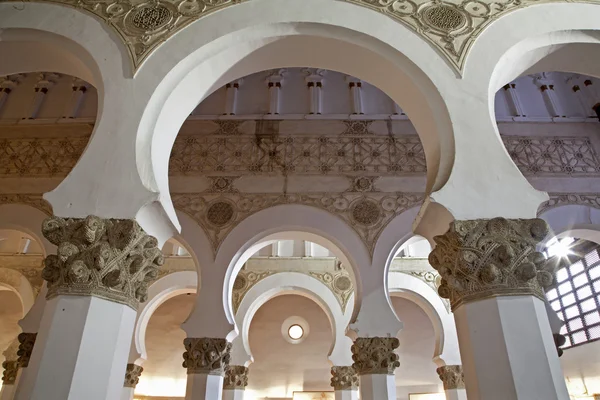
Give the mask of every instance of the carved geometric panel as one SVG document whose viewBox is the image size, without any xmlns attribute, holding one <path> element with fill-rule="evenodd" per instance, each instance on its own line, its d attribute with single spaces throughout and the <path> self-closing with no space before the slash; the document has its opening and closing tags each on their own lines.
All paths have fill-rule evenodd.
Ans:
<svg viewBox="0 0 600 400">
<path fill-rule="evenodd" d="M 580 205 L 598 209 L 600 209 L 600 193 L 549 193 L 549 200 L 541 204 L 538 210 L 538 215 L 539 215 L 553 208 L 568 205 Z"/>
<path fill-rule="evenodd" d="M 31 206 L 38 209 L 48 215 L 52 215 L 52 207 L 47 201 L 43 199 L 42 194 L 0 194 L 0 204 L 22 204 Z"/>
</svg>

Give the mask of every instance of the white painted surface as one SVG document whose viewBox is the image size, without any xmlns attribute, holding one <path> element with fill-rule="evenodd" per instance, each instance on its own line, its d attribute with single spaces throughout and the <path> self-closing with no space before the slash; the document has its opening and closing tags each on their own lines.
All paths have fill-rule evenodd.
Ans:
<svg viewBox="0 0 600 400">
<path fill-rule="evenodd" d="M 241 389 L 224 389 L 223 392 L 223 400 L 244 400 L 245 396 L 245 390 Z"/>
<path fill-rule="evenodd" d="M 371 375 L 362 375 L 359 377 L 360 383 L 359 387 L 361 400 L 396 400 L 396 387 L 394 377 L 394 375 L 380 374 L 373 374 Z"/>
<path fill-rule="evenodd" d="M 120 400 L 133 400 L 134 398 L 134 394 L 135 388 L 125 387 L 124 388 L 123 386 Z"/>
<path fill-rule="evenodd" d="M 0 388 L 0 400 L 13 400 L 16 387 L 16 385 L 14 384 L 2 384 Z"/>
<path fill-rule="evenodd" d="M 445 390 L 446 400 L 467 400 L 467 394 L 465 389 L 448 389 L 450 390 Z"/>
<path fill-rule="evenodd" d="M 223 383 L 224 379 L 223 376 L 218 375 L 196 374 L 187 374 L 187 381 L 185 400 L 223 400 Z"/>
<path fill-rule="evenodd" d="M 80 296 L 58 296 L 47 302 L 30 362 L 27 375 L 22 377 L 15 396 L 16 400 L 73 400 L 85 398 L 91 400 L 113 400 L 121 397 L 128 352 L 135 321 L 135 311 L 129 307 L 94 297 Z"/>
<path fill-rule="evenodd" d="M 358 400 L 358 390 L 336 390 L 335 393 L 335 400 Z"/>
</svg>

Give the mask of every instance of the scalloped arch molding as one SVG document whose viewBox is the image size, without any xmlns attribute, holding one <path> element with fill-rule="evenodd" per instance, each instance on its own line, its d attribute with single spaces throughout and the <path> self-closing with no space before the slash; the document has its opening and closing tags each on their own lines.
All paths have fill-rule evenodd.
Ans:
<svg viewBox="0 0 600 400">
<path fill-rule="evenodd" d="M 599 3 L 597 0 L 458 0 L 330 0 L 348 2 L 380 12 L 404 24 L 426 40 L 442 55 L 457 72 L 462 72 L 468 51 L 476 39 L 489 24 L 509 12 L 535 4 L 569 2 Z M 97 16 L 115 30 L 128 49 L 133 66 L 136 71 L 148 56 L 170 37 L 191 23 L 211 13 L 249 0 L 43 0 L 37 1 L 55 3 L 84 10 Z"/>
</svg>

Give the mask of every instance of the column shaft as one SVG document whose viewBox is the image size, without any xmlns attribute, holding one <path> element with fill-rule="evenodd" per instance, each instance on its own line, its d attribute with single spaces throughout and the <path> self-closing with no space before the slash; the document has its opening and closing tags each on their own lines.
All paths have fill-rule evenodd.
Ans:
<svg viewBox="0 0 600 400">
<path fill-rule="evenodd" d="M 185 400 L 222 400 L 223 386 L 223 376 L 199 373 L 197 374 L 188 374 L 187 379 L 186 393 Z"/>
<path fill-rule="evenodd" d="M 360 375 L 360 388 L 361 400 L 396 400 L 396 392 L 395 377 L 394 375 L 380 374 L 374 374 L 370 375 Z"/>
<path fill-rule="evenodd" d="M 13 400 L 16 388 L 16 384 L 3 384 L 0 390 L 0 400 Z"/>
<path fill-rule="evenodd" d="M 135 388 L 129 387 L 123 387 L 120 399 L 123 400 L 133 400 L 134 398 L 134 396 Z"/>
<path fill-rule="evenodd" d="M 335 390 L 335 400 L 358 400 L 358 390 L 354 389 L 352 390 Z"/>
<path fill-rule="evenodd" d="M 245 389 L 224 389 L 223 392 L 223 397 L 222 395 L 223 400 L 244 400 L 245 393 Z"/>
<path fill-rule="evenodd" d="M 446 400 L 467 400 L 467 394 L 465 389 L 448 389 L 450 390 L 445 390 Z"/>
</svg>

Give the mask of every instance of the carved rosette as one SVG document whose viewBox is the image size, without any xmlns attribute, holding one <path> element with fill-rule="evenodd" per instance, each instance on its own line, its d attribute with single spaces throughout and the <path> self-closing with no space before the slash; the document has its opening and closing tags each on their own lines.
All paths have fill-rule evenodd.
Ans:
<svg viewBox="0 0 600 400">
<path fill-rule="evenodd" d="M 437 245 L 429 257 L 429 262 L 441 274 L 442 282 L 438 290 L 441 297 L 449 299 L 453 310 L 465 303 L 497 296 L 524 295 L 532 295 L 544 300 L 544 289 L 553 283 L 553 267 L 546 263 L 545 255 L 536 251 L 536 247 L 548 233 L 548 226 L 543 219 L 513 219 L 495 218 L 490 220 L 481 219 L 477 220 L 455 221 L 451 223 L 449 231 L 445 234 L 434 238 Z"/>
<path fill-rule="evenodd" d="M 36 341 L 37 333 L 27 333 L 23 332 L 18 335 L 19 345 L 18 351 L 17 351 L 19 367 L 22 368 L 28 368 L 30 358 Z"/>
<path fill-rule="evenodd" d="M 142 367 L 138 365 L 130 363 L 131 364 L 127 364 L 124 380 L 124 387 L 133 388 L 137 386 L 140 377 L 143 371 Z"/>
<path fill-rule="evenodd" d="M 357 338 L 351 348 L 352 351 L 353 367 L 359 375 L 384 374 L 393 375 L 395 368 L 399 367 L 398 355 L 394 353 L 394 350 L 399 347 L 399 340 L 396 338 L 372 337 L 374 338 Z"/>
<path fill-rule="evenodd" d="M 225 370 L 225 376 L 223 385 L 223 389 L 232 390 L 239 389 L 244 390 L 248 384 L 248 368 L 244 366 L 236 365 L 228 365 Z"/>
<path fill-rule="evenodd" d="M 4 361 L 2 364 L 3 372 L 2 379 L 3 385 L 14 385 L 16 379 L 19 366 L 18 361 Z"/>
<path fill-rule="evenodd" d="M 130 306 L 137 311 L 137 303 L 146 301 L 148 283 L 158 276 L 159 267 L 163 264 L 163 256 L 156 239 L 146 234 L 135 220 L 105 219 L 89 215 L 86 219 L 67 219 L 52 217 L 45 220 L 42 227 L 42 232 L 47 239 L 58 247 L 57 254 L 46 257 L 42 276 L 48 283 L 48 299 L 61 295 L 81 295 L 94 296 Z"/>
<path fill-rule="evenodd" d="M 226 367 L 228 366 L 230 359 L 231 344 L 226 339 L 216 338 L 185 338 L 184 345 L 186 350 L 183 354 L 184 361 L 182 366 L 187 369 L 187 374 L 201 374 L 220 375 L 224 376 Z"/>
<path fill-rule="evenodd" d="M 359 388 L 359 380 L 357 372 L 353 366 L 333 366 L 331 369 L 332 378 L 331 379 L 331 385 L 335 391 L 349 390 L 353 390 Z"/>
<path fill-rule="evenodd" d="M 461 365 L 446 365 L 448 366 L 439 367 L 437 370 L 440 380 L 443 382 L 444 390 L 461 389 L 465 389 L 463 369 Z"/>
</svg>

